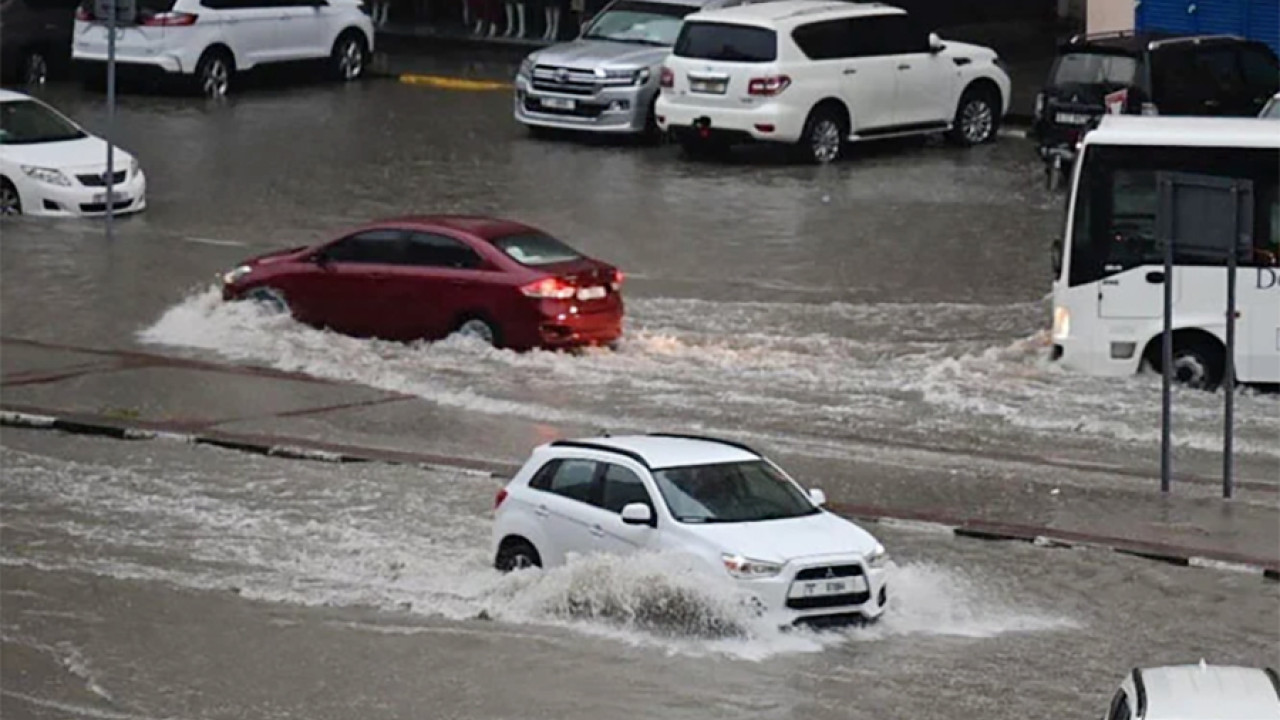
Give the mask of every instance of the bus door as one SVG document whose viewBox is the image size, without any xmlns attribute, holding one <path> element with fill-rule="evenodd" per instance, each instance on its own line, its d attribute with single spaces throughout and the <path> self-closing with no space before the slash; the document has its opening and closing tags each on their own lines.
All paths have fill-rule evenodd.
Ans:
<svg viewBox="0 0 1280 720">
<path fill-rule="evenodd" d="M 1100 218 L 1106 231 L 1101 240 L 1105 243 L 1098 297 L 1098 314 L 1101 319 L 1148 319 L 1161 317 L 1163 312 L 1164 278 L 1162 247 L 1157 240 L 1157 220 L 1159 197 L 1155 171 L 1146 169 L 1117 169 L 1110 173 L 1108 195 L 1098 207 L 1105 210 L 1107 217 Z M 1180 292 L 1179 283 L 1173 285 L 1175 305 Z"/>
</svg>

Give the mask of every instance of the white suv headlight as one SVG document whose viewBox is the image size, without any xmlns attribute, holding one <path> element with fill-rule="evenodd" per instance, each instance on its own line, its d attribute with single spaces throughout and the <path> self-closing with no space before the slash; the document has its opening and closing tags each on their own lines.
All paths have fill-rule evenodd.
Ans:
<svg viewBox="0 0 1280 720">
<path fill-rule="evenodd" d="M 518 76 L 527 78 L 531 77 L 535 64 L 532 55 L 523 59 L 518 70 Z"/>
<path fill-rule="evenodd" d="M 782 568 L 780 564 L 751 559 L 735 554 L 722 554 L 722 560 L 725 568 L 733 577 L 743 579 L 756 579 L 774 576 L 780 573 Z"/>
<path fill-rule="evenodd" d="M 60 171 L 56 169 L 22 165 L 21 168 L 24 173 L 35 180 L 49 184 L 61 186 L 71 186 L 72 183 L 68 177 Z"/>
<path fill-rule="evenodd" d="M 606 84 L 615 85 L 643 85 L 650 79 L 651 73 L 648 67 L 634 69 L 596 69 L 595 74 L 604 80 Z"/>
<path fill-rule="evenodd" d="M 866 566 L 871 569 L 880 569 L 887 566 L 889 559 L 887 552 L 883 545 L 877 542 L 875 548 L 863 558 Z"/>
</svg>

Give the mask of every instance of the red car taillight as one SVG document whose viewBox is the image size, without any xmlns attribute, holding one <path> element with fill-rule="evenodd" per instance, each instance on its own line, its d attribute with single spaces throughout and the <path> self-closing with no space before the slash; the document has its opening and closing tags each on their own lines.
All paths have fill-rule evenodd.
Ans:
<svg viewBox="0 0 1280 720">
<path fill-rule="evenodd" d="M 664 66 L 661 68 L 660 75 L 660 86 L 663 88 L 671 88 L 674 84 L 674 74 L 672 70 Z"/>
<path fill-rule="evenodd" d="M 769 96 L 774 96 L 779 94 L 785 90 L 791 83 L 791 79 L 785 75 L 772 76 L 753 78 L 749 81 L 748 90 L 748 95 Z"/>
<path fill-rule="evenodd" d="M 521 292 L 528 297 L 544 299 L 572 299 L 577 292 L 577 288 L 572 284 L 560 278 L 549 277 L 521 287 Z"/>
<path fill-rule="evenodd" d="M 610 284 L 611 289 L 616 292 L 619 291 L 625 278 L 624 272 L 615 269 L 613 273 L 613 277 Z"/>
<path fill-rule="evenodd" d="M 158 13 L 142 19 L 140 24 L 146 26 L 161 26 L 165 27 L 182 26 L 189 26 L 195 24 L 198 17 L 196 14 L 180 12 L 167 12 L 165 13 Z"/>
<path fill-rule="evenodd" d="M 495 498 L 494 506 L 494 510 L 497 510 L 503 502 L 508 496 L 508 491 L 504 488 L 499 490 Z"/>
</svg>

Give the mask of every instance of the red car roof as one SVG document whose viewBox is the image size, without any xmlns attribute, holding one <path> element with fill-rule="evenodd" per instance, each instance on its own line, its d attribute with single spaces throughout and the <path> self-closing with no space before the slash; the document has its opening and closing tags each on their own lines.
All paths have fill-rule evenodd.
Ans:
<svg viewBox="0 0 1280 720">
<path fill-rule="evenodd" d="M 376 223 L 378 225 L 388 224 L 413 225 L 426 229 L 435 228 L 445 228 L 489 239 L 518 233 L 537 232 L 536 228 L 511 220 L 482 216 L 456 215 L 416 215 L 383 220 Z"/>
</svg>

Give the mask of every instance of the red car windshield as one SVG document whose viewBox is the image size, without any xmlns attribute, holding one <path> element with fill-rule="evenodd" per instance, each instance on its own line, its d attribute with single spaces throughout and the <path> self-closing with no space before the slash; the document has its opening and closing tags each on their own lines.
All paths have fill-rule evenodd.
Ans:
<svg viewBox="0 0 1280 720">
<path fill-rule="evenodd" d="M 582 259 L 582 255 L 560 241 L 547 235 L 536 233 L 503 236 L 492 240 L 493 244 L 518 263 L 532 267 L 555 264 Z"/>
</svg>

